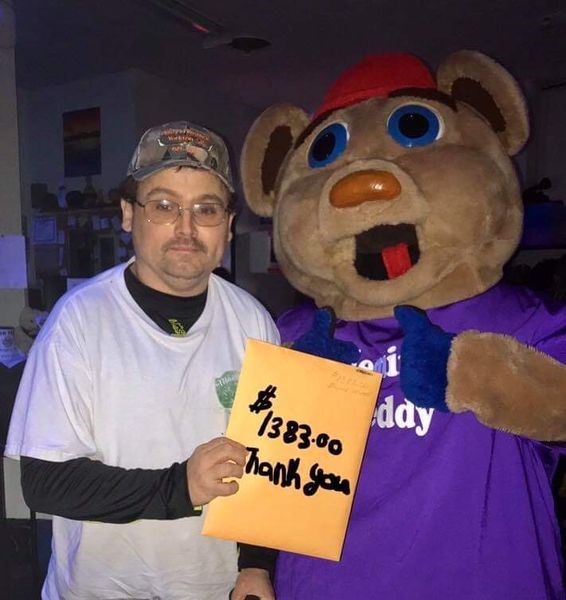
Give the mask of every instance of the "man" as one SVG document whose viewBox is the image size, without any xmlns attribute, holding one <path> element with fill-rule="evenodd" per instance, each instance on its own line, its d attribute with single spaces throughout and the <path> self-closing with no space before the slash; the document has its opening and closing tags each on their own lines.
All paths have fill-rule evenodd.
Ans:
<svg viewBox="0 0 566 600">
<path fill-rule="evenodd" d="M 135 256 L 128 264 L 112 268 L 65 295 L 57 304 L 31 350 L 13 412 L 6 455 L 21 458 L 23 495 L 32 510 L 53 514 L 53 551 L 41 598 L 48 600 L 115 600 L 123 598 L 173 600 L 225 600 L 237 579 L 237 544 L 200 535 L 203 508 L 212 498 L 236 493 L 238 483 L 222 481 L 227 477 L 242 477 L 246 456 L 245 446 L 223 437 L 247 337 L 278 343 L 279 336 L 268 313 L 252 296 L 213 274 L 231 237 L 233 187 L 227 148 L 217 134 L 184 121 L 151 128 L 142 136 L 131 162 L 123 189 L 123 229 L 132 233 Z M 249 593 L 268 600 L 274 598 L 268 574 L 271 554 L 249 546 L 232 599 L 241 600 Z"/>
</svg>

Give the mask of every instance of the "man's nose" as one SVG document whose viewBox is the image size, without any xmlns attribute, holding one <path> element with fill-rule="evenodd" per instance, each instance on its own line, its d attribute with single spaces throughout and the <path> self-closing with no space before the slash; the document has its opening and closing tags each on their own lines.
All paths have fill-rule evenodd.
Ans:
<svg viewBox="0 0 566 600">
<path fill-rule="evenodd" d="M 353 207 L 368 201 L 376 201 L 392 200 L 399 196 L 401 192 L 401 185 L 397 178 L 391 173 L 387 171 L 375 170 L 369 170 L 351 173 L 342 178 L 334 185 L 330 191 L 330 203 L 337 208 L 342 208 Z"/>
<path fill-rule="evenodd" d="M 194 218 L 190 207 L 185 208 L 181 207 L 176 221 L 175 222 L 175 228 L 176 232 L 191 233 L 195 231 Z"/>
</svg>

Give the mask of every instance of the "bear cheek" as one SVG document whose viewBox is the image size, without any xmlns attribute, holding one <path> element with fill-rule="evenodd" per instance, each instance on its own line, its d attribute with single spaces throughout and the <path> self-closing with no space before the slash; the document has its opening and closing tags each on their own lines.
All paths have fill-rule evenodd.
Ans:
<svg viewBox="0 0 566 600">
<path fill-rule="evenodd" d="M 318 209 L 318 198 L 298 196 L 289 191 L 282 200 L 277 211 L 277 217 L 274 222 L 277 228 L 274 234 L 276 238 L 276 251 L 283 255 L 283 262 L 288 261 L 304 273 L 310 273 L 316 276 L 329 279 L 332 275 L 319 228 Z"/>
</svg>

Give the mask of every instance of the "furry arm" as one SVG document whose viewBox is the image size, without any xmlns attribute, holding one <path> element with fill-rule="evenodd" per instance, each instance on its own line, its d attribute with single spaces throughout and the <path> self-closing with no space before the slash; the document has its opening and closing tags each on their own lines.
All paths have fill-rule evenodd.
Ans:
<svg viewBox="0 0 566 600">
<path fill-rule="evenodd" d="M 466 331 L 457 336 L 452 343 L 447 372 L 448 380 L 446 399 L 449 409 L 456 413 L 471 410 L 484 425 L 530 438 L 545 441 L 566 441 L 566 366 L 547 355 L 520 343 L 510 336 L 472 331 Z"/>
<path fill-rule="evenodd" d="M 457 335 L 445 332 L 429 320 L 425 312 L 410 306 L 395 307 L 395 314 L 405 333 L 402 351 L 400 382 L 405 395 L 414 405 L 457 413 L 472 411 L 481 423 L 489 427 L 541 441 L 566 441 L 566 366 L 553 358 L 521 343 L 511 336 L 468 330 Z"/>
</svg>

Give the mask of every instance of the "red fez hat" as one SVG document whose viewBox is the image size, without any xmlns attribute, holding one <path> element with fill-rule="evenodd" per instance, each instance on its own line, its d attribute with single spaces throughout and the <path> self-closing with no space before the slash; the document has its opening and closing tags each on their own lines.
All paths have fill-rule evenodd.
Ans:
<svg viewBox="0 0 566 600">
<path fill-rule="evenodd" d="M 315 112 L 313 119 L 332 110 L 355 104 L 373 97 L 384 97 L 396 90 L 404 88 L 413 88 L 436 89 L 436 83 L 429 70 L 423 62 L 413 55 L 401 53 L 367 55 L 364 59 L 341 74 L 328 90 L 322 103 Z"/>
</svg>

